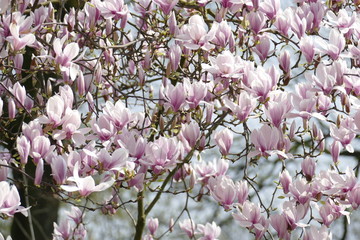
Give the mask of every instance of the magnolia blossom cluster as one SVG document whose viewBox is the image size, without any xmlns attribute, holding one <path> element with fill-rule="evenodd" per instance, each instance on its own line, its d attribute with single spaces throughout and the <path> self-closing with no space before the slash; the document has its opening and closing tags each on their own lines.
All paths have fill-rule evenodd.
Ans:
<svg viewBox="0 0 360 240">
<path fill-rule="evenodd" d="M 64 219 L 53 225 L 53 239 L 86 239 L 91 228 L 84 216 L 89 209 L 104 214 L 126 213 L 134 229 L 127 232 L 137 239 L 157 239 L 176 232 L 184 238 L 208 240 L 222 239 L 229 228 L 225 225 L 239 226 L 257 239 L 332 239 L 331 226 L 344 219 L 351 225 L 351 215 L 360 205 L 360 185 L 358 181 L 358 166 L 342 155 L 358 157 L 357 139 L 360 132 L 360 60 L 360 26 L 359 1 L 343 1 L 303 0 L 281 6 L 280 0 L 197 0 L 192 2 L 161 0 L 140 0 L 132 3 L 120 0 L 90 0 L 76 6 L 58 5 L 50 1 L 16 1 L 0 0 L 0 131 L 1 146 L 7 156 L 0 159 L 0 217 L 6 219 L 31 210 L 28 194 L 22 203 L 16 186 L 30 185 L 40 190 L 48 188 L 57 200 L 74 205 Z M 218 207 L 227 219 L 226 225 L 211 219 L 201 225 L 189 202 L 202 205 L 208 199 L 208 211 Z M 175 200 L 185 198 L 186 205 L 170 221 L 154 210 L 165 198 Z"/>
</svg>

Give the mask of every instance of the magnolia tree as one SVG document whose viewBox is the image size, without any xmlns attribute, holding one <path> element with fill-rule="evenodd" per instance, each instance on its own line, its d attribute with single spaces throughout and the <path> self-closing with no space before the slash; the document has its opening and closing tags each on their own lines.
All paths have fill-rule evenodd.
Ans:
<svg viewBox="0 0 360 240">
<path fill-rule="evenodd" d="M 359 157 L 355 143 L 360 131 L 360 29 L 359 0 L 297 0 L 282 6 L 279 0 L 179 0 L 140 0 L 126 3 L 121 0 L 92 0 L 73 4 L 62 1 L 30 0 L 20 1 L 0 0 L 0 117 L 2 151 L 0 163 L 0 217 L 8 221 L 23 217 L 21 233 L 28 239 L 86 239 L 88 227 L 94 228 L 84 217 L 88 211 L 113 215 L 122 211 L 133 224 L 126 237 L 136 239 L 166 239 L 175 234 L 178 238 L 201 239 L 222 239 L 221 224 L 214 218 L 207 222 L 195 217 L 189 205 L 216 203 L 207 212 L 219 208 L 228 218 L 227 223 L 235 228 L 240 227 L 256 239 L 332 239 L 331 226 L 341 218 L 345 219 L 343 239 L 353 212 L 360 206 L 359 159 L 352 160 L 343 156 Z M 154 209 L 165 198 L 170 209 L 180 196 L 187 200 L 172 219 L 162 219 Z M 67 215 L 56 223 L 56 216 L 40 215 L 35 212 L 51 200 L 52 212 L 56 212 L 60 201 L 70 206 Z M 38 223 L 45 218 L 50 224 L 50 236 L 35 229 L 47 227 Z M 229 238 L 237 238 L 228 233 Z"/>
</svg>

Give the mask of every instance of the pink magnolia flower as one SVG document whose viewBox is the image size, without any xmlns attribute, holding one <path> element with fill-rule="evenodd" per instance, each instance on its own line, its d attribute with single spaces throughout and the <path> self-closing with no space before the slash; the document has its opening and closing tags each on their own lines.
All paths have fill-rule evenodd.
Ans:
<svg viewBox="0 0 360 240">
<path fill-rule="evenodd" d="M 211 41 L 215 44 L 224 48 L 225 48 L 228 44 L 230 49 L 232 52 L 235 44 L 234 36 L 232 32 L 231 28 L 226 21 L 222 20 L 220 23 L 214 22 L 212 28 L 216 29 L 215 36 L 213 40 Z"/>
<path fill-rule="evenodd" d="M 202 67 L 204 71 L 208 71 L 216 77 L 227 78 L 240 78 L 243 67 L 243 62 L 239 56 L 234 56 L 231 52 L 226 50 L 215 58 L 209 56 L 209 60 L 211 65 L 207 64 L 202 64 Z"/>
<path fill-rule="evenodd" d="M 26 97 L 26 90 L 24 86 L 21 86 L 19 82 L 16 82 L 12 88 L 10 90 L 16 98 L 16 103 L 19 108 L 20 104 L 22 106 L 24 106 Z"/>
<path fill-rule="evenodd" d="M 356 13 L 352 13 L 351 17 L 350 15 L 349 17 L 348 12 L 346 9 L 341 9 L 337 12 L 337 16 L 333 11 L 328 11 L 326 16 L 328 19 L 331 25 L 337 27 L 342 33 L 346 33 L 352 28 L 356 21 Z"/>
<path fill-rule="evenodd" d="M 87 176 L 83 178 L 79 176 L 79 163 L 77 162 L 74 167 L 73 172 L 73 176 L 70 177 L 66 180 L 75 183 L 75 185 L 61 185 L 60 187 L 66 191 L 69 192 L 73 192 L 78 191 L 81 196 L 86 197 L 90 195 L 91 193 L 96 192 L 100 192 L 105 190 L 112 186 L 115 181 L 113 177 L 108 178 L 106 182 L 101 182 L 100 184 L 96 185 L 94 180 L 92 176 Z"/>
<path fill-rule="evenodd" d="M 133 159 L 129 158 L 127 149 L 122 148 L 118 148 L 110 155 L 108 151 L 105 149 L 100 150 L 100 151 L 97 156 L 98 160 L 102 167 L 102 170 L 107 171 L 112 171 L 115 173 L 120 173 L 122 177 L 126 177 L 126 172 L 131 172 L 133 171 L 135 167 L 135 163 L 131 161 Z"/>
<path fill-rule="evenodd" d="M 302 162 L 301 166 L 303 174 L 304 174 L 307 180 L 311 180 L 315 173 L 316 164 L 314 160 L 308 156 L 302 161 Z"/>
<path fill-rule="evenodd" d="M 271 127 L 267 125 L 263 125 L 259 130 L 256 129 L 252 131 L 251 136 L 250 134 L 250 139 L 253 144 L 255 149 L 251 155 L 254 156 L 258 155 L 265 156 L 269 156 L 272 150 L 276 150 L 277 148 L 278 143 L 280 140 L 280 134 L 281 134 L 279 130 L 275 128 L 271 128 Z"/>
<path fill-rule="evenodd" d="M 58 240 L 63 239 L 70 239 L 72 238 L 72 234 L 73 230 L 70 224 L 70 223 L 69 219 L 63 219 L 65 220 L 60 221 L 59 226 L 55 221 L 54 224 L 54 231 L 53 235 L 54 239 Z"/>
<path fill-rule="evenodd" d="M 22 165 L 25 165 L 27 163 L 29 154 L 30 152 L 30 141 L 24 136 L 20 136 L 22 137 L 18 137 L 16 142 L 17 144 L 17 149 L 20 157 L 20 161 Z"/>
<path fill-rule="evenodd" d="M 169 57 L 171 70 L 174 72 L 177 70 L 180 63 L 181 56 L 182 52 L 181 47 L 178 45 L 173 45 L 169 48 L 168 57 Z"/>
<path fill-rule="evenodd" d="M 286 73 L 290 73 L 291 64 L 290 61 L 290 55 L 289 51 L 285 50 L 283 50 L 278 57 L 279 65 L 282 70 Z"/>
<path fill-rule="evenodd" d="M 166 105 L 172 107 L 173 111 L 177 112 L 178 111 L 185 106 L 186 102 L 186 93 L 183 84 L 177 83 L 176 86 L 171 85 L 173 84 L 168 84 L 164 89 L 163 85 L 162 88 L 159 90 L 163 92 L 166 101 L 167 101 Z"/>
<path fill-rule="evenodd" d="M 254 10 L 246 15 L 246 17 L 248 20 L 250 25 L 250 29 L 256 34 L 257 34 L 265 27 L 266 23 L 266 17 L 262 12 L 258 11 L 254 12 Z"/>
<path fill-rule="evenodd" d="M 305 57 L 307 62 L 310 63 L 312 62 L 315 55 L 315 47 L 314 38 L 306 35 L 301 38 L 299 43 L 300 49 L 302 53 Z"/>
<path fill-rule="evenodd" d="M 92 129 L 98 136 L 102 141 L 106 141 L 113 137 L 116 132 L 116 129 L 112 121 L 109 120 L 105 115 L 101 115 L 98 119 L 97 122 L 95 118 L 93 118 L 91 123 Z"/>
<path fill-rule="evenodd" d="M 46 157 L 55 149 L 55 145 L 51 145 L 49 138 L 48 138 L 44 136 L 36 136 L 31 142 L 31 148 L 30 155 L 33 157 L 35 164 L 38 164 L 39 160 L 42 159 L 46 159 Z"/>
<path fill-rule="evenodd" d="M 255 40 L 257 43 L 253 49 L 253 51 L 257 54 L 260 59 L 260 61 L 264 62 L 267 58 L 270 53 L 270 42 L 271 44 L 269 37 L 266 35 L 264 34 L 259 37 L 256 37 Z"/>
<path fill-rule="evenodd" d="M 283 213 L 282 213 L 286 220 L 288 224 L 288 229 L 293 230 L 298 227 L 304 227 L 307 225 L 299 222 L 299 221 L 303 219 L 307 213 L 309 209 L 309 204 L 304 205 L 300 204 L 298 204 L 295 202 L 287 201 L 283 203 Z"/>
<path fill-rule="evenodd" d="M 131 113 L 130 111 L 121 100 L 118 100 L 115 104 L 115 106 L 112 102 L 108 101 L 107 100 L 105 108 L 103 108 L 104 116 L 110 120 L 116 128 L 118 130 L 122 130 L 131 119 Z"/>
<path fill-rule="evenodd" d="M 347 200 L 348 198 L 350 205 L 351 203 L 352 208 L 356 210 L 360 205 L 360 186 L 358 183 L 352 190 L 348 192 L 347 196 Z"/>
<path fill-rule="evenodd" d="M 205 225 L 199 224 L 197 226 L 197 233 L 201 234 L 203 236 L 198 239 L 201 240 L 217 240 L 221 233 L 221 228 L 214 222 L 211 223 L 213 224 L 207 223 Z"/>
<path fill-rule="evenodd" d="M 291 103 L 289 95 L 285 94 L 279 94 L 279 93 L 275 91 L 273 95 L 269 98 L 271 99 L 267 104 L 266 109 L 265 107 L 264 111 L 266 115 L 269 119 L 273 126 L 279 128 L 281 124 L 285 118 L 287 113 L 291 111 L 293 107 Z M 271 97 L 273 96 L 279 96 L 277 97 Z"/>
<path fill-rule="evenodd" d="M 180 132 L 178 136 L 183 143 L 185 148 L 189 151 L 193 148 L 194 148 L 197 142 L 200 138 L 200 128 L 198 123 L 194 121 L 193 121 L 188 124 L 182 124 L 182 127 Z"/>
<path fill-rule="evenodd" d="M 290 240 L 290 236 L 291 236 L 288 231 L 288 223 L 284 214 L 278 215 L 277 213 L 276 215 L 272 215 L 270 216 L 270 220 L 271 226 L 275 229 L 278 234 L 278 237 L 281 239 L 286 240 Z"/>
<path fill-rule="evenodd" d="M 176 16 L 174 11 L 172 11 L 169 18 L 168 23 L 169 28 L 170 32 L 170 34 L 171 34 L 175 36 L 179 34 L 179 28 L 177 24 Z"/>
<path fill-rule="evenodd" d="M 237 212 L 232 214 L 235 220 L 239 222 L 239 225 L 243 227 L 248 228 L 251 230 L 256 229 L 260 231 L 267 229 L 267 225 L 264 216 L 261 215 L 261 210 L 259 206 L 247 200 L 247 202 L 246 200 L 241 208 L 242 209 L 237 208 Z"/>
<path fill-rule="evenodd" d="M 178 0 L 154 0 L 155 4 L 157 4 L 164 13 L 165 15 L 169 15 L 172 10 L 178 2 Z"/>
<path fill-rule="evenodd" d="M 334 140 L 339 142 L 341 143 L 343 147 L 345 147 L 347 151 L 351 153 L 355 151 L 354 150 L 351 144 L 352 140 L 354 139 L 356 135 L 354 132 L 355 126 L 353 120 L 354 119 L 348 118 L 343 120 L 342 120 L 341 124 L 338 128 L 336 125 L 332 124 L 330 126 L 330 134 L 334 139 Z"/>
<path fill-rule="evenodd" d="M 350 214 L 349 212 L 345 211 L 346 209 L 346 205 L 340 204 L 342 203 L 335 202 L 332 200 L 328 199 L 325 204 L 321 206 L 319 211 L 321 218 L 323 224 L 327 227 L 329 227 L 333 221 L 334 222 L 337 219 L 343 215 L 349 217 L 349 216 Z M 349 218 L 348 217 L 348 222 L 349 220 Z"/>
<path fill-rule="evenodd" d="M 146 146 L 145 155 L 144 159 L 140 159 L 140 162 L 146 166 L 151 167 L 155 174 L 158 174 L 165 170 L 173 168 L 176 164 L 183 151 L 183 146 L 181 142 L 177 141 L 175 137 L 171 138 L 161 137 L 155 141 L 150 143 Z"/>
<path fill-rule="evenodd" d="M 297 35 L 298 39 L 300 39 L 307 34 L 304 33 L 306 32 L 307 24 L 307 18 L 304 16 L 300 16 L 294 12 L 288 12 L 288 16 L 290 19 L 289 18 L 291 28 L 293 32 Z"/>
<path fill-rule="evenodd" d="M 254 110 L 257 104 L 257 99 L 251 95 L 246 91 L 242 91 L 238 96 L 238 97 L 235 102 L 234 102 L 226 97 L 225 96 L 223 100 L 226 107 L 231 110 L 232 114 L 235 116 L 242 122 L 246 121 L 251 112 Z"/>
<path fill-rule="evenodd" d="M 11 23 L 9 27 L 11 35 L 5 38 L 10 43 L 12 48 L 14 52 L 21 50 L 26 46 L 32 45 L 35 41 L 36 40 L 34 35 L 30 33 L 23 35 L 25 36 L 20 37 L 20 33 L 21 31 L 20 26 L 14 23 Z"/>
<path fill-rule="evenodd" d="M 193 83 L 190 83 L 189 79 L 184 79 L 184 83 L 183 81 L 185 92 L 186 90 L 186 99 L 189 105 L 189 107 L 194 109 L 195 108 L 200 104 L 200 102 L 204 100 L 208 92 L 208 86 L 203 82 L 198 82 L 194 81 Z"/>
<path fill-rule="evenodd" d="M 53 178 L 57 184 L 64 184 L 67 176 L 67 163 L 64 157 L 58 155 L 52 159 L 51 164 L 52 174 Z"/>
<path fill-rule="evenodd" d="M 54 131 L 53 138 L 57 140 L 70 139 L 74 142 L 76 146 L 80 146 L 80 145 L 84 144 L 86 139 L 85 134 L 89 132 L 91 130 L 88 128 L 80 128 L 81 124 L 81 118 L 80 113 L 76 110 L 70 110 L 69 107 L 66 111 L 64 116 L 62 120 L 62 130 L 58 130 Z"/>
<path fill-rule="evenodd" d="M 148 219 L 147 220 L 147 226 L 151 235 L 154 235 L 158 228 L 159 224 L 159 222 L 157 218 L 150 218 Z"/>
<path fill-rule="evenodd" d="M 200 48 L 206 51 L 210 50 L 214 47 L 213 45 L 209 43 L 215 36 L 215 30 L 214 30 L 207 32 L 207 26 L 203 18 L 199 15 L 194 15 L 189 18 L 189 23 L 183 26 L 180 30 L 178 37 L 179 40 L 182 41 L 185 47 L 192 50 L 196 50 Z"/>
<path fill-rule="evenodd" d="M 197 176 L 197 180 L 202 182 L 203 184 L 207 184 L 210 177 L 225 175 L 229 167 L 229 165 L 227 161 L 223 159 L 217 160 L 216 162 L 215 158 L 213 162 L 208 162 L 202 161 L 198 164 L 196 164 L 194 168 Z"/>
<path fill-rule="evenodd" d="M 125 5 L 123 0 L 104 0 L 106 1 L 102 2 L 99 0 L 95 0 L 94 2 L 96 7 L 100 10 L 102 16 L 106 19 L 112 19 L 117 20 L 121 19 L 121 27 L 124 28 L 126 23 L 129 11 L 127 6 L 126 3 Z"/>
<path fill-rule="evenodd" d="M 28 123 L 23 123 L 22 128 L 22 132 L 27 139 L 31 142 L 35 139 L 35 137 L 43 135 L 43 129 L 40 123 L 39 119 L 36 119 Z"/>
<path fill-rule="evenodd" d="M 4 181 L 0 181 L 0 214 L 3 214 L 7 216 L 12 217 L 15 213 L 20 212 L 25 216 L 27 216 L 27 212 L 28 208 L 25 208 L 21 206 L 20 197 L 18 191 L 15 186 L 11 186 L 8 182 Z"/>
<path fill-rule="evenodd" d="M 34 185 L 39 186 L 40 186 L 44 172 L 44 161 L 42 158 L 38 160 L 36 167 L 34 183 Z"/>
<path fill-rule="evenodd" d="M 329 55 L 331 59 L 336 60 L 339 58 L 341 52 L 344 50 L 345 46 L 345 39 L 342 33 L 335 29 L 332 29 L 330 32 L 329 38 L 329 42 L 324 41 L 326 40 L 319 39 L 320 51 Z"/>
<path fill-rule="evenodd" d="M 185 219 L 184 221 L 180 222 L 179 221 L 179 225 L 181 229 L 181 230 L 185 232 L 189 238 L 193 238 L 193 237 L 195 233 L 196 224 L 195 223 L 192 219 Z"/>
<path fill-rule="evenodd" d="M 249 92 L 250 92 L 259 97 L 259 102 L 263 102 L 267 99 L 270 92 L 274 90 L 279 79 L 279 74 L 277 70 L 276 70 L 274 66 L 270 68 L 265 70 L 263 67 L 259 66 L 256 70 L 257 71 L 250 71 L 247 75 L 248 78 L 245 84 Z"/>
<path fill-rule="evenodd" d="M 41 123 L 49 124 L 53 125 L 54 128 L 58 127 L 61 123 L 62 117 L 65 110 L 65 105 L 64 101 L 62 97 L 58 95 L 57 95 L 50 97 L 46 105 L 46 108 L 47 116 L 40 116 L 39 119 Z"/>
<path fill-rule="evenodd" d="M 270 20 L 274 19 L 279 11 L 281 6 L 280 5 L 280 0 L 266 0 L 260 4 L 260 6 L 259 10 L 263 12 Z"/>
<path fill-rule="evenodd" d="M 288 171 L 288 170 L 284 169 L 286 170 L 283 171 L 279 174 L 280 182 L 281 185 L 285 194 L 286 194 L 290 191 L 289 188 L 291 183 L 292 185 L 292 179 Z"/>
<path fill-rule="evenodd" d="M 340 197 L 345 197 L 345 195 L 355 187 L 357 183 L 357 179 L 355 175 L 354 171 L 349 168 L 347 168 L 345 174 L 339 174 L 338 172 L 331 170 L 326 171 L 322 171 L 318 174 L 314 180 L 314 186 L 315 190 L 324 194 L 329 195 Z"/>
<path fill-rule="evenodd" d="M 8 111 L 9 119 L 13 119 L 16 117 L 17 109 L 16 111 L 16 106 L 15 102 L 13 98 L 8 98 Z"/>
<path fill-rule="evenodd" d="M 216 143 L 219 148 L 222 155 L 227 155 L 229 152 L 233 142 L 233 133 L 227 128 L 224 129 L 215 133 L 214 138 L 214 139 Z"/>
<path fill-rule="evenodd" d="M 312 195 L 312 186 L 303 178 L 299 179 L 298 179 L 290 184 L 289 186 L 289 190 L 295 200 L 301 204 L 306 204 L 311 199 Z"/>
<path fill-rule="evenodd" d="M 239 204 L 243 205 L 244 203 L 248 198 L 249 190 L 248 185 L 246 181 L 239 181 L 235 183 L 235 185 L 237 193 L 237 199 Z"/>
<path fill-rule="evenodd" d="M 208 187 L 213 198 L 217 201 L 227 210 L 229 210 L 236 199 L 237 197 L 236 187 L 233 181 L 233 180 L 226 176 L 222 175 L 220 176 L 214 177 L 209 179 L 208 183 Z"/>
<path fill-rule="evenodd" d="M 56 52 L 55 62 L 64 67 L 70 67 L 72 63 L 72 60 L 77 56 L 79 52 L 79 48 L 78 44 L 74 42 L 70 43 L 63 49 L 63 43 L 61 42 L 65 41 L 58 38 L 56 38 L 53 43 L 55 54 Z"/>
<path fill-rule="evenodd" d="M 287 16 L 286 11 L 290 11 L 288 10 L 283 11 L 285 12 L 281 12 L 281 11 L 277 14 L 276 19 L 274 23 L 274 25 L 278 30 L 279 32 L 285 36 L 288 36 L 288 31 L 290 27 L 291 21 L 290 22 Z"/>
</svg>

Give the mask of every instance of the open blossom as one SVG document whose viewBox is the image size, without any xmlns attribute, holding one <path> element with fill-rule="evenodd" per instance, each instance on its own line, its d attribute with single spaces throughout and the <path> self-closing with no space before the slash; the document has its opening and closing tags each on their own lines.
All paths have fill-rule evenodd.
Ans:
<svg viewBox="0 0 360 240">
<path fill-rule="evenodd" d="M 201 234 L 203 236 L 198 239 L 201 240 L 217 240 L 221 233 L 221 228 L 214 222 L 211 223 L 213 224 L 207 223 L 205 225 L 199 224 L 197 226 L 197 233 Z"/>
<path fill-rule="evenodd" d="M 197 180 L 202 182 L 203 184 L 207 184 L 210 177 L 225 175 L 229 167 L 229 162 L 223 159 L 217 160 L 216 162 L 215 158 L 213 162 L 208 162 L 202 161 L 198 164 L 196 164 L 194 168 L 197 176 Z"/>
<path fill-rule="evenodd" d="M 113 18 L 116 20 L 122 19 L 122 27 L 123 29 L 125 22 L 126 24 L 127 16 L 129 11 L 127 6 L 124 2 L 123 0 L 106 0 L 102 2 L 100 0 L 96 0 L 95 3 L 96 7 L 100 10 L 101 14 L 105 19 L 109 19 Z"/>
<path fill-rule="evenodd" d="M 236 187 L 233 181 L 233 180 L 226 176 L 222 175 L 214 178 L 210 178 L 208 184 L 211 194 L 215 200 L 219 202 L 225 209 L 229 209 L 236 199 L 237 196 L 236 191 Z"/>
<path fill-rule="evenodd" d="M 228 44 L 231 51 L 234 47 L 235 42 L 233 33 L 232 32 L 231 28 L 227 22 L 225 21 L 221 21 L 221 23 L 214 22 L 213 24 L 213 28 L 217 29 L 216 30 L 215 36 L 212 42 L 219 46 L 224 47 L 226 47 Z"/>
<path fill-rule="evenodd" d="M 209 50 L 213 48 L 214 46 L 210 43 L 208 42 L 211 41 L 215 36 L 215 32 L 214 30 L 207 32 L 207 26 L 203 18 L 199 15 L 194 15 L 189 18 L 189 23 L 181 28 L 180 31 L 179 35 L 177 36 L 180 41 L 183 41 L 184 46 L 189 49 L 194 50 L 201 48 L 204 50 Z"/>
<path fill-rule="evenodd" d="M 173 111 L 178 111 L 185 106 L 186 102 L 186 93 L 183 84 L 177 83 L 176 86 L 171 85 L 173 84 L 168 84 L 164 89 L 163 85 L 161 89 L 159 90 L 163 92 L 166 101 L 165 105 L 168 106 L 172 107 Z"/>
<path fill-rule="evenodd" d="M 40 116 L 39 119 L 41 123 L 50 124 L 55 128 L 61 124 L 61 122 L 65 108 L 65 103 L 62 97 L 58 95 L 57 95 L 50 97 L 46 105 L 46 110 L 47 116 Z"/>
<path fill-rule="evenodd" d="M 108 101 L 107 100 L 106 105 L 104 109 L 103 108 L 104 116 L 111 121 L 116 128 L 118 130 L 122 130 L 126 124 L 130 122 L 131 118 L 131 113 L 130 111 L 121 100 L 118 100 L 115 104 L 115 106 L 112 102 Z"/>
<path fill-rule="evenodd" d="M 311 185 L 303 178 L 296 180 L 289 185 L 289 190 L 292 195 L 293 195 L 294 199 L 301 204 L 305 204 L 310 200 L 312 196 Z"/>
<path fill-rule="evenodd" d="M 231 110 L 232 114 L 238 118 L 241 122 L 245 121 L 253 110 L 255 109 L 257 103 L 257 99 L 246 91 L 242 91 L 234 102 L 226 97 L 224 97 L 223 102 L 224 100 L 224 105 Z"/>
<path fill-rule="evenodd" d="M 75 183 L 75 185 L 61 185 L 61 188 L 65 190 L 65 191 L 72 192 L 78 191 L 81 196 L 85 197 L 90 195 L 91 193 L 96 192 L 104 191 L 105 190 L 112 186 L 115 181 L 112 177 L 106 181 L 96 185 L 94 180 L 92 176 L 87 176 L 83 178 L 79 176 L 79 163 L 76 163 L 73 170 L 73 176 L 70 177 L 66 180 Z"/>
<path fill-rule="evenodd" d="M 188 124 L 183 124 L 180 132 L 179 135 L 180 140 L 184 143 L 185 148 L 189 151 L 193 148 L 194 148 L 197 142 L 201 136 L 200 133 L 201 133 L 200 130 L 199 124 L 194 121 L 193 121 Z"/>
<path fill-rule="evenodd" d="M 176 164 L 179 157 L 181 156 L 183 149 L 181 142 L 177 141 L 176 138 L 171 138 L 161 137 L 153 142 L 149 143 L 146 147 L 145 153 L 145 157 L 140 160 L 141 163 L 152 168 L 155 174 L 158 174 L 165 170 L 173 168 Z"/>
<path fill-rule="evenodd" d="M 240 209 L 235 213 L 233 213 L 233 216 L 236 221 L 238 221 L 239 225 L 250 229 L 256 229 L 260 231 L 266 230 L 268 224 L 264 217 L 264 216 L 261 215 L 261 211 L 259 205 L 256 204 L 249 201 L 245 201 L 241 209 L 240 211 Z"/>
<path fill-rule="evenodd" d="M 190 83 L 189 79 L 184 79 L 184 83 L 183 81 L 185 92 L 186 90 L 186 99 L 188 103 L 190 108 L 196 108 L 198 105 L 199 107 L 200 102 L 204 100 L 208 92 L 208 88 L 206 83 L 194 81 L 193 83 Z"/>
<path fill-rule="evenodd" d="M 263 125 L 259 130 L 256 129 L 251 132 L 250 139 L 253 144 L 254 144 L 255 150 L 253 153 L 254 156 L 258 155 L 269 156 L 271 152 L 271 150 L 276 150 L 277 148 L 278 143 L 280 140 L 281 135 L 280 137 L 281 132 L 276 128 L 273 128 L 267 125 Z"/>
<path fill-rule="evenodd" d="M 239 78 L 241 75 L 241 71 L 243 70 L 243 66 L 241 58 L 239 56 L 235 56 L 229 51 L 224 51 L 223 53 L 219 54 L 216 58 L 212 57 L 208 57 L 211 65 L 206 64 L 202 64 L 202 66 L 203 70 L 207 71 L 214 75 L 215 77 L 228 78 Z"/>
<path fill-rule="evenodd" d="M 271 226 L 277 231 L 279 239 L 290 240 L 290 235 L 288 231 L 288 223 L 284 214 L 279 215 L 277 214 L 275 215 L 271 215 L 270 220 Z"/>
<path fill-rule="evenodd" d="M 329 38 L 329 42 L 324 41 L 326 40 L 320 39 L 319 38 L 320 51 L 329 55 L 331 59 L 336 60 L 339 58 L 340 54 L 343 50 L 345 47 L 345 39 L 342 33 L 335 29 L 333 29 L 330 31 Z"/>
<path fill-rule="evenodd" d="M 4 214 L 4 215 L 12 217 L 15 213 L 20 212 L 26 216 L 27 216 L 27 210 L 29 210 L 21 206 L 19 193 L 16 187 L 15 186 L 11 186 L 8 182 L 4 181 L 0 181 L 0 215 Z"/>
<path fill-rule="evenodd" d="M 185 232 L 189 238 L 192 238 L 194 236 L 195 232 L 196 225 L 194 221 L 191 219 L 185 219 L 185 220 L 179 223 L 179 228 L 180 226 L 181 230 Z"/>
<path fill-rule="evenodd" d="M 259 101 L 264 102 L 268 97 L 271 91 L 275 90 L 276 84 L 278 83 L 279 77 L 278 71 L 276 70 L 274 66 L 271 67 L 265 70 L 263 67 L 259 66 L 255 71 L 250 71 L 247 75 L 248 78 L 246 82 L 244 82 L 246 86 L 248 91 L 259 97 Z"/>
<path fill-rule="evenodd" d="M 287 113 L 291 111 L 293 107 L 290 100 L 290 96 L 287 94 L 280 94 L 278 92 L 274 93 L 274 96 L 279 96 L 281 97 L 274 98 L 270 97 L 270 101 L 268 102 L 266 107 L 264 111 L 266 115 L 269 119 L 273 126 L 279 128 L 281 124 L 285 118 Z"/>
<path fill-rule="evenodd" d="M 345 147 L 347 151 L 351 153 L 355 151 L 354 150 L 351 144 L 352 140 L 354 139 L 356 135 L 354 131 L 355 126 L 353 120 L 349 118 L 347 118 L 342 121 L 340 126 L 338 127 L 333 124 L 330 125 L 330 135 L 337 141 L 341 143 L 343 147 Z"/>
<path fill-rule="evenodd" d="M 260 4 L 260 11 L 261 11 L 266 14 L 266 15 L 270 20 L 275 18 L 280 9 L 280 0 L 266 0 Z"/>
<path fill-rule="evenodd" d="M 30 154 L 33 158 L 36 165 L 38 163 L 40 159 L 45 159 L 55 148 L 55 146 L 50 144 L 50 139 L 44 136 L 36 136 L 32 141 L 31 149 Z"/>
<path fill-rule="evenodd" d="M 11 23 L 9 29 L 10 27 L 10 33 L 12 34 L 5 39 L 9 42 L 10 42 L 11 45 L 13 50 L 16 51 L 22 50 L 25 46 L 28 46 L 34 43 L 36 40 L 34 35 L 30 33 L 26 34 L 21 37 L 20 34 L 21 30 L 20 26 L 14 23 Z"/>
<path fill-rule="evenodd" d="M 346 33 L 351 29 L 356 21 L 356 14 L 354 11 L 351 16 L 348 15 L 348 11 L 345 9 L 340 9 L 337 15 L 332 11 L 328 11 L 326 15 L 331 25 L 336 26 L 341 32 Z"/>
</svg>

